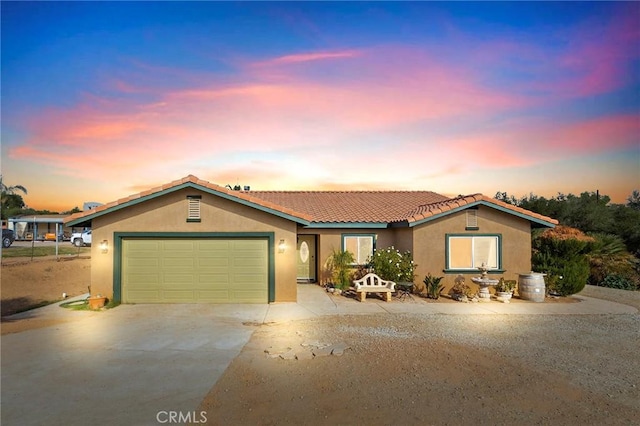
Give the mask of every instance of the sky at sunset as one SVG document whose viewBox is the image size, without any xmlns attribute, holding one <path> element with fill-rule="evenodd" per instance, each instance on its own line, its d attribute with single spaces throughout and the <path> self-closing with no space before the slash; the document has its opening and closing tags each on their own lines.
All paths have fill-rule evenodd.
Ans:
<svg viewBox="0 0 640 426">
<path fill-rule="evenodd" d="M 87 201 L 109 202 L 191 174 L 220 185 L 250 185 L 253 190 L 348 190 L 367 189 L 430 190 L 450 196 L 480 192 L 490 196 L 501 190 L 518 197 L 532 193 L 547 196 L 597 190 L 622 203 L 640 184 L 640 2 L 433 3 L 425 2 L 368 3 L 172 2 L 2 2 L 1 123 L 1 169 L 5 185 L 24 185 L 29 191 L 24 200 L 31 208 L 66 211 Z"/>
</svg>

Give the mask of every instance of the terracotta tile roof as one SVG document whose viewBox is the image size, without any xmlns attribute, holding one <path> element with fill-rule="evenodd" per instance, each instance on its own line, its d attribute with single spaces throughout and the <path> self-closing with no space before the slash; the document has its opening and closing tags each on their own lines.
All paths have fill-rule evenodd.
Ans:
<svg viewBox="0 0 640 426">
<path fill-rule="evenodd" d="M 321 223 L 389 223 L 406 221 L 412 223 L 473 203 L 484 202 L 541 221 L 557 224 L 557 220 L 478 194 L 450 198 L 430 191 L 236 191 L 199 179 L 192 174 L 182 179 L 157 187 L 99 206 L 94 209 L 74 214 L 64 219 L 67 222 L 102 213 L 127 203 L 189 183 L 198 185 L 233 198 L 310 222 Z"/>
<path fill-rule="evenodd" d="M 230 190 L 224 187 L 199 179 L 192 175 L 186 177 L 161 186 L 157 187 L 99 206 L 94 209 L 74 214 L 65 218 L 65 222 L 79 219 L 86 216 L 95 215 L 123 204 L 179 186 L 188 183 L 192 183 L 227 195 L 256 205 L 307 221 L 311 221 L 312 218 L 308 215 L 295 211 L 288 207 L 274 204 L 274 203 L 255 197 L 244 192 Z"/>
<path fill-rule="evenodd" d="M 492 204 L 507 210 L 510 210 L 521 215 L 528 216 L 534 219 L 555 224 L 559 224 L 557 220 L 548 217 L 495 199 L 491 198 L 479 193 L 469 195 L 461 196 L 434 203 L 422 205 L 415 209 L 408 212 L 406 218 L 409 223 L 416 222 L 473 203 L 481 202 Z"/>
<path fill-rule="evenodd" d="M 292 209 L 306 214 L 312 217 L 312 222 L 351 223 L 387 223 L 405 220 L 407 211 L 414 209 L 421 205 L 443 201 L 449 199 L 445 196 L 429 191 L 250 191 L 253 196 L 277 205 L 286 206 Z"/>
</svg>

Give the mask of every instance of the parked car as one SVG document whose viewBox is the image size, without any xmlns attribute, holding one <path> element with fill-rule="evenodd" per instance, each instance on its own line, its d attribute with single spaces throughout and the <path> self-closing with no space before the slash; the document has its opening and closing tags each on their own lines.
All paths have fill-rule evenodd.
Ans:
<svg viewBox="0 0 640 426">
<path fill-rule="evenodd" d="M 80 233 L 73 233 L 70 240 L 73 245 L 77 247 L 81 247 L 85 245 L 91 245 L 92 240 L 91 231 L 92 230 L 88 230 Z"/>
<path fill-rule="evenodd" d="M 2 229 L 2 244 L 3 248 L 7 248 L 11 246 L 11 245 L 15 240 L 15 235 L 13 230 L 7 229 Z"/>
</svg>

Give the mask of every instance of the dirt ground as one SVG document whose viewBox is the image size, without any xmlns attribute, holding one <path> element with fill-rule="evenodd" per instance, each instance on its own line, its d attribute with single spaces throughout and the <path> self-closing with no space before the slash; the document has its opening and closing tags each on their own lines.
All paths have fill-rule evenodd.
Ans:
<svg viewBox="0 0 640 426">
<path fill-rule="evenodd" d="M 261 326 L 204 400 L 199 410 L 206 412 L 208 424 L 221 425 L 259 424 L 264 425 L 397 425 L 515 425 L 636 424 L 640 414 L 640 365 L 637 349 L 640 325 L 639 316 L 595 316 L 591 319 L 583 316 L 518 316 L 492 315 L 473 316 L 435 315 L 365 316 L 332 317 Z M 302 352 L 309 342 L 349 346 L 340 357 L 334 355 L 303 359 L 269 358 L 265 350 L 276 347 Z"/>
<path fill-rule="evenodd" d="M 640 416 L 640 362 L 637 343 L 640 339 L 640 315 L 552 315 L 548 316 L 508 315 L 366 315 L 325 317 L 308 320 L 258 326 L 249 342 L 204 399 L 198 411 L 204 411 L 208 424 L 221 425 L 259 424 L 264 425 L 362 425 L 450 425 L 469 424 L 512 425 L 635 424 Z M 64 291 L 70 296 L 86 293 L 90 277 L 90 259 L 77 258 L 63 261 L 52 259 L 2 261 L 2 316 L 41 302 L 60 300 Z M 640 293 L 588 287 L 582 294 L 625 303 L 640 308 Z M 270 358 L 264 350 L 279 353 L 290 349 L 302 355 L 325 345 L 347 346 L 343 354 L 294 359 Z M 51 325 L 32 319 L 8 321 L 3 317 L 2 334 Z"/>
<path fill-rule="evenodd" d="M 68 297 L 77 296 L 88 292 L 88 286 L 90 282 L 90 257 L 61 257 L 59 261 L 54 258 L 35 258 L 34 260 L 17 258 L 3 259 L 0 271 L 0 310 L 2 318 L 2 334 L 21 331 L 33 328 L 51 325 L 53 323 L 29 318 L 19 321 L 9 321 L 6 316 L 22 311 L 31 307 L 63 300 L 62 294 L 66 293 Z"/>
</svg>

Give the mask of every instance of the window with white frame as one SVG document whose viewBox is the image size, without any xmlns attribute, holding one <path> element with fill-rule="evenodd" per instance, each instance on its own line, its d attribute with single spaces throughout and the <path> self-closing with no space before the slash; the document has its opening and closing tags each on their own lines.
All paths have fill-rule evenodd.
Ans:
<svg viewBox="0 0 640 426">
<path fill-rule="evenodd" d="M 366 264 L 369 258 L 373 255 L 374 245 L 374 235 L 351 235 L 345 234 L 343 237 L 343 250 L 351 252 L 354 256 L 354 264 L 361 265 Z"/>
<path fill-rule="evenodd" d="M 201 196 L 188 196 L 187 199 L 188 204 L 187 215 L 187 222 L 199 222 L 201 219 L 201 210 L 200 206 Z"/>
<path fill-rule="evenodd" d="M 483 235 L 479 236 L 471 235 L 447 235 L 447 263 L 446 268 L 450 270 L 477 270 L 483 263 L 490 269 L 502 269 L 500 252 L 501 239 L 499 235 Z"/>
</svg>

